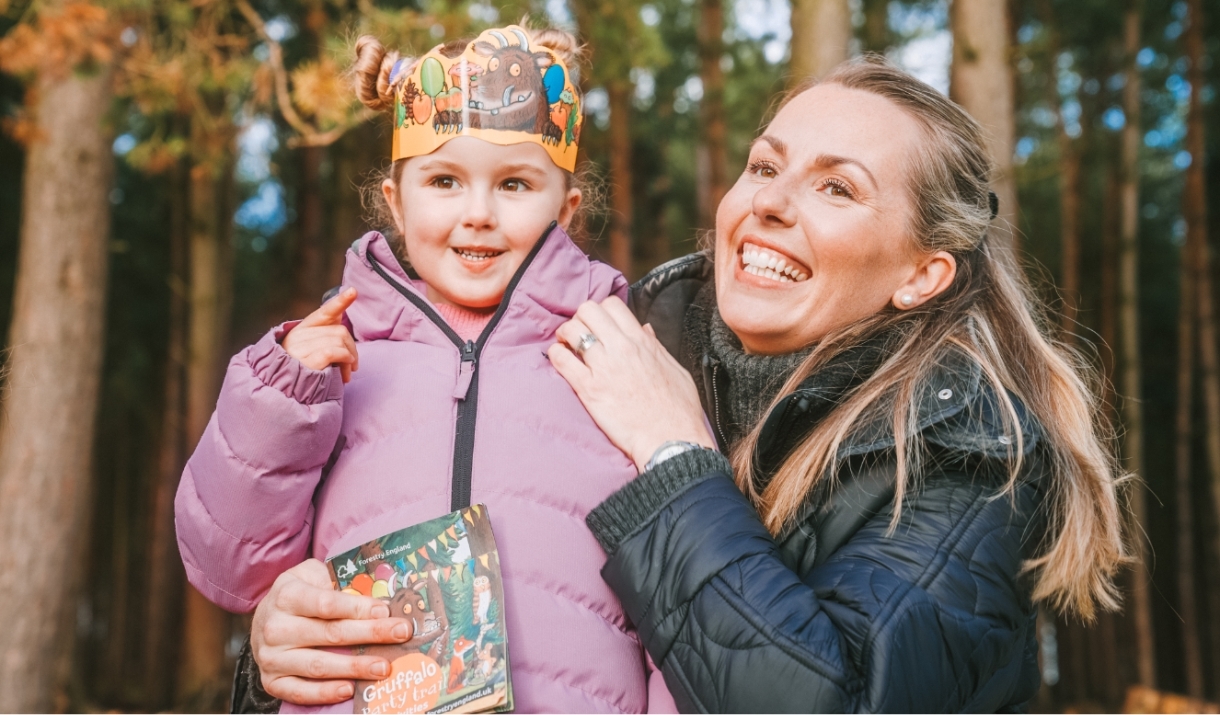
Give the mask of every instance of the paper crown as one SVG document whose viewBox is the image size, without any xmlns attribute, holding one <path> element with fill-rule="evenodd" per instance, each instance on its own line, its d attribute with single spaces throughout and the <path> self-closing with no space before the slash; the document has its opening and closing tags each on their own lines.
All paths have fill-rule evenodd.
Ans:
<svg viewBox="0 0 1220 715">
<path fill-rule="evenodd" d="M 392 152 L 393 160 L 429 154 L 456 136 L 472 136 L 495 144 L 508 145 L 527 142 L 541 145 L 559 168 L 574 171 L 583 118 L 579 94 L 563 61 L 547 47 L 531 47 L 526 30 L 514 25 L 484 31 L 457 56 L 447 57 L 438 45 L 417 62 L 404 82 L 398 80 L 407 63 L 401 59 L 391 71 L 390 84 L 398 83 L 395 95 L 395 127 Z"/>
</svg>

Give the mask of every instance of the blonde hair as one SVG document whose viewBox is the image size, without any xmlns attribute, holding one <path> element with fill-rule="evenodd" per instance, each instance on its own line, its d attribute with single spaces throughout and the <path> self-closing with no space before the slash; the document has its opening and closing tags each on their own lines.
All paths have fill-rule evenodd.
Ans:
<svg viewBox="0 0 1220 715">
<path fill-rule="evenodd" d="M 379 40 L 369 34 L 357 38 L 354 48 L 355 59 L 349 71 L 356 96 L 365 106 L 375 111 L 392 112 L 399 85 L 409 77 L 420 57 L 406 57 L 395 50 L 387 50 Z M 527 30 L 531 44 L 547 48 L 562 60 L 572 74 L 573 86 L 579 86 L 580 67 L 584 59 L 584 49 L 572 34 L 555 28 L 532 29 L 526 17 L 519 24 Z M 387 171 L 376 174 L 361 188 L 362 202 L 374 223 L 387 231 L 392 242 L 398 243 L 392 216 L 380 186 L 387 177 L 398 187 L 406 159 L 394 161 Z M 582 200 L 567 232 L 575 237 L 581 234 L 587 217 L 597 212 L 601 202 L 599 187 L 586 169 L 570 172 L 564 171 L 568 189 L 581 188 Z M 438 47 L 441 53 L 451 57 L 459 55 L 474 38 L 461 38 L 444 43 Z M 391 74 L 398 60 L 403 60 L 403 66 L 392 84 Z"/>
<path fill-rule="evenodd" d="M 992 235 L 988 180 L 992 167 L 985 151 L 981 126 L 956 104 L 879 56 L 867 56 L 842 64 L 820 82 L 877 94 L 895 103 L 919 122 L 926 137 L 909 163 L 912 214 L 909 231 L 921 252 L 945 251 L 956 257 L 957 273 L 952 285 L 936 299 L 908 311 L 889 309 L 827 334 L 787 381 L 772 406 L 843 350 L 885 333 L 891 351 L 874 374 L 852 391 L 788 456 L 761 492 L 753 480 L 760 423 L 736 446 L 731 456 L 739 487 L 756 504 L 768 529 L 776 535 L 793 520 L 815 484 L 836 477 L 840 447 L 862 425 L 888 421 L 895 441 L 897 472 L 892 529 L 899 523 L 905 496 L 917 486 L 925 460 L 924 444 L 917 425 L 919 391 L 927 388 L 929 375 L 955 351 L 978 363 L 984 383 L 999 403 L 1004 434 L 1011 436 L 1003 494 L 1013 497 L 1022 471 L 1026 440 L 1013 398 L 1020 401 L 1039 423 L 1049 477 L 1050 531 L 1037 556 L 1026 562 L 1024 570 L 1034 576 L 1033 597 L 1063 612 L 1074 612 L 1087 621 L 1094 618 L 1097 606 L 1113 611 L 1120 601 L 1112 578 L 1127 558 L 1122 536 L 1122 515 L 1116 490 L 1120 481 L 1112 431 L 1098 397 L 1096 371 L 1077 353 L 1047 336 L 1040 307 L 1003 238 Z M 813 84 L 796 88 L 781 107 Z"/>
</svg>

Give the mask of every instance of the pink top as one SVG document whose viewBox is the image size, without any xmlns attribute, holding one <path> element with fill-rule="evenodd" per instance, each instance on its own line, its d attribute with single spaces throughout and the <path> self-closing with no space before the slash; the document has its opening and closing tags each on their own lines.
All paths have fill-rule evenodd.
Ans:
<svg viewBox="0 0 1220 715">
<path fill-rule="evenodd" d="M 476 340 L 495 314 L 495 308 L 479 311 L 452 304 L 443 304 L 437 303 L 433 305 L 439 314 L 461 339 L 471 341 Z"/>
</svg>

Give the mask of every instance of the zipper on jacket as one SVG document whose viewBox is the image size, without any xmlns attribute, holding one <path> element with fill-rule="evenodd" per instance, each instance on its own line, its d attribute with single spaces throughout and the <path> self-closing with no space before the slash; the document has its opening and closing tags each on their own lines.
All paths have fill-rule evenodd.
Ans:
<svg viewBox="0 0 1220 715">
<path fill-rule="evenodd" d="M 459 351 L 460 357 L 458 392 L 465 381 L 469 380 L 463 395 L 453 395 L 458 401 L 455 433 L 451 490 L 451 510 L 455 511 L 470 506 L 478 390 L 478 360 L 485 344 L 504 314 L 516 287 L 558 222 L 553 221 L 542 234 L 511 279 L 495 313 L 475 341 L 463 341 L 425 300 L 401 284 L 383 268 L 373 255 L 366 250 L 366 258 L 371 267 L 386 281 L 443 331 Z"/>
<path fill-rule="evenodd" d="M 728 450 L 729 446 L 723 430 L 719 396 L 719 373 L 720 361 L 710 355 L 705 354 L 703 358 L 703 366 L 705 395 L 709 405 L 712 409 L 712 422 L 721 450 Z"/>
</svg>

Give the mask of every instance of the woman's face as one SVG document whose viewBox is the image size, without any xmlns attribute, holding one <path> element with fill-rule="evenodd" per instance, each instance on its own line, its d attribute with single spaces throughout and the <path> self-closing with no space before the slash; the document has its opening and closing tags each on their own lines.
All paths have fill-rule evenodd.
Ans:
<svg viewBox="0 0 1220 715">
<path fill-rule="evenodd" d="M 717 212 L 715 270 L 718 306 L 725 323 L 738 335 L 748 353 L 781 354 L 793 352 L 820 339 L 830 331 L 882 310 L 888 304 L 909 308 L 931 297 L 929 280 L 947 285 L 944 275 L 927 275 L 929 257 L 918 251 L 908 231 L 912 209 L 908 191 L 908 161 L 925 135 L 916 120 L 890 101 L 875 94 L 830 84 L 816 86 L 792 99 L 753 144 L 746 169 L 722 201 Z M 941 265 L 931 267 L 943 273 L 947 254 L 940 254 Z"/>
</svg>

